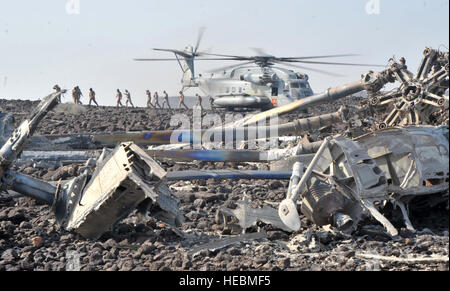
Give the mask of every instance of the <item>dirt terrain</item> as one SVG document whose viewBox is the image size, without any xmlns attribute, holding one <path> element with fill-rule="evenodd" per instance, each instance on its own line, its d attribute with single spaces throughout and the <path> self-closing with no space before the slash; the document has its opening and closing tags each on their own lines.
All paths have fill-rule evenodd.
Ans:
<svg viewBox="0 0 450 291">
<path fill-rule="evenodd" d="M 400 237 L 391 239 L 375 220 L 365 220 L 356 232 L 350 236 L 317 227 L 302 216 L 302 229 L 296 233 L 288 233 L 263 224 L 246 231 L 252 233 L 263 230 L 267 232 L 267 238 L 236 243 L 219 249 L 206 249 L 195 253 L 191 252 L 200 245 L 224 237 L 239 235 L 243 232 L 231 223 L 225 229 L 215 215 L 220 205 L 235 209 L 236 203 L 246 194 L 256 207 L 262 205 L 263 201 L 279 202 L 285 198 L 288 181 L 268 180 L 259 181 L 239 180 L 207 180 L 190 182 L 182 181 L 168 183 L 181 199 L 180 209 L 186 221 L 180 229 L 174 229 L 150 217 L 147 221 L 139 221 L 134 213 L 117 224 L 113 230 L 105 234 L 97 241 L 89 241 L 76 234 L 59 230 L 50 207 L 29 198 L 6 198 L 0 194 L 0 271 L 27 270 L 67 270 L 73 256 L 79 257 L 80 270 L 276 270 L 449 270 L 449 262 L 415 262 L 404 258 L 428 258 L 432 256 L 448 256 L 449 251 L 448 214 L 448 202 L 426 209 L 412 206 L 410 217 L 418 232 L 412 233 L 403 228 L 398 209 L 389 219 L 400 229 Z M 86 107 L 75 109 L 69 106 L 62 106 L 49 113 L 41 123 L 36 134 L 97 133 L 115 131 L 160 130 L 171 128 L 170 119 L 173 113 L 168 110 L 154 110 L 142 108 Z M 268 169 L 268 164 L 226 163 L 176 163 L 165 160 L 160 163 L 166 171 L 189 169 Z M 15 170 L 49 181 L 69 179 L 77 174 L 78 165 L 40 169 L 33 168 L 31 162 Z M 24 101 L 0 100 L 0 112 L 10 112 L 15 114 L 17 125 L 38 102 Z M 306 112 L 287 115 L 286 120 L 333 112 L 343 104 L 354 104 L 360 101 L 355 97 L 349 97 L 333 104 L 316 106 Z M 401 258 L 398 262 L 369 258 L 366 254 Z M 336 133 L 342 130 L 342 125 L 336 125 L 329 131 Z M 175 111 L 184 112 L 191 116 L 190 111 Z"/>
</svg>

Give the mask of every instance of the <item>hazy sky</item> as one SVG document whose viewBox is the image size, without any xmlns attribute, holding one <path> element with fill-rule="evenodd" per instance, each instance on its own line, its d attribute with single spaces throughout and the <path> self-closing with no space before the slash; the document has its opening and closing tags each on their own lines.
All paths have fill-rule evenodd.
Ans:
<svg viewBox="0 0 450 291">
<path fill-rule="evenodd" d="M 120 1 L 80 0 L 79 14 L 69 14 L 66 8 L 66 3 L 75 0 L 0 0 L 0 98 L 17 99 L 38 99 L 50 93 L 54 84 L 69 89 L 76 85 L 80 86 L 86 97 L 89 86 L 97 90 L 97 98 L 100 104 L 113 104 L 115 89 L 129 89 L 136 105 L 145 104 L 145 89 L 166 91 L 173 96 L 180 88 L 181 74 L 177 62 L 146 63 L 132 61 L 138 57 L 172 57 L 168 53 L 152 51 L 153 47 L 182 49 L 188 44 L 194 44 L 200 27 L 207 27 L 199 50 L 211 49 L 212 53 L 254 55 L 251 47 L 262 48 L 269 53 L 278 56 L 299 56 L 354 53 L 363 55 L 332 60 L 384 64 L 393 56 L 406 58 L 410 69 L 415 70 L 425 46 L 449 47 L 449 0 L 406 0 L 390 1 L 386 0 L 320 1 L 280 0 L 183 0 L 142 0 Z M 307 71 L 313 90 L 317 93 L 330 87 L 359 79 L 369 68 L 316 65 L 316 68 L 329 70 L 346 76 L 338 78 Z M 233 63 L 216 62 L 197 62 L 196 73 Z M 365 5 L 371 1 L 375 3 L 368 12 Z M 190 90 L 187 94 L 192 95 L 196 90 Z M 72 99 L 66 95 L 65 101 Z M 376 9 L 379 2 L 379 14 Z"/>
</svg>

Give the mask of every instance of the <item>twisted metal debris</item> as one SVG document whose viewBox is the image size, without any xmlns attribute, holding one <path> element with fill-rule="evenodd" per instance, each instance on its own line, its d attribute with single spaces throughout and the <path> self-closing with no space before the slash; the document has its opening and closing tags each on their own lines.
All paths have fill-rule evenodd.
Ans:
<svg viewBox="0 0 450 291">
<path fill-rule="evenodd" d="M 371 71 L 363 76 L 361 80 L 252 116 L 237 123 L 237 127 L 216 129 L 217 136 L 236 135 L 239 130 L 243 131 L 246 138 L 251 138 L 248 133 L 255 123 L 277 114 L 282 114 L 314 105 L 339 99 L 363 90 L 369 93 L 369 111 L 376 115 L 387 106 L 392 108 L 372 132 L 351 138 L 346 133 L 313 143 L 300 142 L 295 148 L 264 152 L 254 151 L 208 151 L 200 150 L 178 151 L 145 151 L 129 140 L 144 144 L 167 144 L 175 132 L 179 143 L 195 143 L 195 131 L 182 131 L 144 132 L 94 136 L 86 135 L 31 137 L 40 121 L 56 105 L 61 91 L 46 97 L 28 119 L 11 134 L 11 116 L 2 116 L 0 130 L 3 136 L 10 134 L 0 151 L 0 173 L 2 190 L 10 189 L 50 204 L 60 226 L 79 233 L 87 238 L 96 239 L 137 208 L 152 209 L 151 214 L 163 221 L 176 226 L 184 222 L 178 208 L 179 200 L 165 184 L 170 180 L 207 179 L 291 179 L 286 198 L 279 206 L 278 218 L 276 209 L 268 206 L 261 209 L 252 209 L 244 202 L 237 210 L 221 209 L 223 214 L 238 217 L 243 230 L 259 221 L 271 224 L 284 230 L 298 231 L 300 227 L 298 208 L 310 220 L 320 226 L 329 224 L 345 232 L 353 231 L 364 217 L 371 216 L 380 222 L 391 236 L 396 236 L 399 232 L 382 213 L 384 205 L 389 202 L 400 208 L 406 228 L 414 232 L 414 228 L 408 216 L 408 204 L 414 196 L 444 193 L 439 199 L 448 200 L 449 166 L 448 120 L 444 122 L 432 119 L 448 110 L 448 97 L 444 94 L 449 87 L 449 54 L 427 48 L 416 74 L 408 72 L 405 59 L 393 63 L 386 70 L 376 73 Z M 78 177 L 55 185 L 12 171 L 10 167 L 27 147 L 31 139 L 31 146 L 27 149 L 37 149 L 45 145 L 48 150 L 97 149 L 105 146 L 116 148 L 93 153 L 77 153 L 76 157 L 86 163 Z M 167 173 L 150 156 L 185 160 L 238 161 L 278 161 L 278 171 L 183 171 Z M 345 109 L 334 113 L 303 119 L 277 126 L 279 135 L 300 134 L 339 122 L 350 123 Z M 66 152 L 59 155 L 28 152 L 28 156 L 48 161 L 74 158 L 74 152 Z M 399 87 L 387 94 L 380 91 L 387 83 L 399 82 Z M 269 126 L 263 129 L 269 133 L 273 128 Z M 210 141 L 214 141 L 212 133 Z"/>
<path fill-rule="evenodd" d="M 428 124 L 432 123 L 432 116 L 435 114 L 442 114 L 448 110 L 449 102 L 449 98 L 443 94 L 449 87 L 448 76 L 449 78 L 449 53 L 436 50 L 430 48 L 426 48 L 423 53 L 423 57 L 415 74 L 411 73 L 407 68 L 406 61 L 402 58 L 399 62 L 393 61 L 389 69 L 389 76 L 399 82 L 401 85 L 391 92 L 372 94 L 370 101 L 371 106 L 384 108 L 389 106 L 389 113 L 382 122 L 378 124 L 378 128 L 381 129 L 398 125 L 411 125 Z"/>
</svg>

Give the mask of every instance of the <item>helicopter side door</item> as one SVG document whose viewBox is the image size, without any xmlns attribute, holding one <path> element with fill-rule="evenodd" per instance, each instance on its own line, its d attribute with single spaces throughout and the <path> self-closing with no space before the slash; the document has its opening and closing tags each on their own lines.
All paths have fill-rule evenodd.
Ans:
<svg viewBox="0 0 450 291">
<path fill-rule="evenodd" d="M 274 96 L 278 96 L 278 87 L 272 87 L 272 91 L 271 96 L 276 97 Z"/>
</svg>

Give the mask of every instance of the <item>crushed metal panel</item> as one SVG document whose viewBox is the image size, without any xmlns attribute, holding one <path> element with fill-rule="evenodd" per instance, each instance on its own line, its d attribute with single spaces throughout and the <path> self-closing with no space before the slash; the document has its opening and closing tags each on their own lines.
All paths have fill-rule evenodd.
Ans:
<svg viewBox="0 0 450 291">
<path fill-rule="evenodd" d="M 347 160 L 347 165 L 351 175 L 355 178 L 356 181 L 357 191 L 361 198 L 374 197 L 386 197 L 387 181 L 384 174 L 375 162 L 369 156 L 366 149 L 354 142 L 342 137 L 336 137 L 335 140 L 338 145 L 342 148 Z"/>
<path fill-rule="evenodd" d="M 96 239 L 111 228 L 116 222 L 130 214 L 142 201 L 149 198 L 164 211 L 173 218 L 172 222 L 180 221 L 178 209 L 179 199 L 161 184 L 165 176 L 165 171 L 134 144 L 128 143 L 123 143 L 116 148 L 97 168 L 80 196 L 68 194 L 71 200 L 67 203 L 75 205 L 73 210 L 69 215 L 65 226 L 67 230 L 74 230 L 87 238 Z"/>
<path fill-rule="evenodd" d="M 387 172 L 387 176 L 391 189 L 397 189 L 398 194 L 405 195 L 424 195 L 434 193 L 448 189 L 449 167 L 448 161 L 449 157 L 448 129 L 444 127 L 419 126 L 421 127 L 412 126 L 403 128 L 393 128 L 382 130 L 359 137 L 355 140 L 368 149 L 369 155 Z"/>
</svg>

